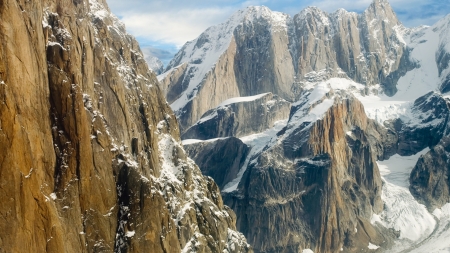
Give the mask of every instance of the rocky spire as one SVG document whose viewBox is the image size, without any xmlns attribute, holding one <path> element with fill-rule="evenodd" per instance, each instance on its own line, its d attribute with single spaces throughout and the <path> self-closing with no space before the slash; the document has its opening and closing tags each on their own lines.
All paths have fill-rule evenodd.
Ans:
<svg viewBox="0 0 450 253">
<path fill-rule="evenodd" d="M 366 18 L 366 19 L 370 21 L 375 20 L 387 22 L 391 24 L 391 26 L 400 25 L 401 23 L 398 19 L 388 0 L 373 0 L 373 1 L 369 7 L 365 10 L 363 14 Z"/>
</svg>

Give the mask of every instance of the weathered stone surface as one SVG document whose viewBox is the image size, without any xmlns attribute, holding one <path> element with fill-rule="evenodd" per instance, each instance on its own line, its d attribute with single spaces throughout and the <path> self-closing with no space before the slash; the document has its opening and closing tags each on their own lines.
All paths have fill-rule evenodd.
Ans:
<svg viewBox="0 0 450 253">
<path fill-rule="evenodd" d="M 448 101 L 439 94 L 435 92 L 430 92 L 415 100 L 409 113 L 415 117 L 405 119 L 399 118 L 386 123 L 386 126 L 393 131 L 394 131 L 398 139 L 397 142 L 397 150 L 395 153 L 402 155 L 410 155 L 415 154 L 427 147 L 434 147 L 448 131 L 448 126 L 450 114 L 450 105 Z"/>
<path fill-rule="evenodd" d="M 236 178 L 240 169 L 244 164 L 246 158 L 249 153 L 250 148 L 240 140 L 234 137 L 229 137 L 231 138 L 217 139 L 212 141 L 208 141 L 185 144 L 184 147 L 189 157 L 195 161 L 204 175 L 212 177 L 221 189 L 229 182 Z"/>
<path fill-rule="evenodd" d="M 156 77 L 149 70 L 137 43 L 134 38 L 126 34 L 124 26 L 110 13 L 104 1 L 7 1 L 0 1 L 0 114 L 0 195 L 2 200 L 0 208 L 0 252 L 143 252 L 178 252 L 195 248 L 202 252 L 252 252 L 243 236 L 235 231 L 235 216 L 231 210 L 223 205 L 217 185 L 210 179 L 202 176 L 197 166 L 188 159 L 180 144 L 179 131 L 176 119 L 161 93 Z"/>
<path fill-rule="evenodd" d="M 432 211 L 436 208 L 439 208 L 450 202 L 450 165 L 449 161 L 450 157 L 450 137 L 445 137 L 426 154 L 421 157 L 412 171 L 410 177 L 410 191 L 418 200 L 427 205 L 428 209 Z"/>
<path fill-rule="evenodd" d="M 238 218 L 237 225 L 255 247 L 255 252 L 297 252 L 310 247 L 315 252 L 340 252 L 342 247 L 347 252 L 358 252 L 367 250 L 368 241 L 385 245 L 395 236 L 382 228 L 374 227 L 369 222 L 373 214 L 381 211 L 383 207 L 381 199 L 381 179 L 375 160 L 375 154 L 368 139 L 368 129 L 373 122 L 366 117 L 362 105 L 352 97 L 344 99 L 336 98 L 334 105 L 327 111 L 323 119 L 313 122 L 307 122 L 295 127 L 295 121 L 279 133 L 278 140 L 274 144 L 252 158 L 250 164 L 246 170 L 236 192 L 223 193 L 225 202 L 235 210 Z M 356 234 L 356 229 L 365 232 Z"/>
<path fill-rule="evenodd" d="M 249 101 L 242 101 L 238 98 L 236 102 L 232 101 L 229 105 L 226 100 L 222 105 L 206 112 L 198 122 L 188 129 L 182 135 L 182 139 L 200 139 L 204 140 L 222 137 L 228 137 L 232 136 L 239 137 L 261 132 L 272 127 L 276 121 L 289 118 L 290 107 L 290 103 L 271 93 L 267 93 L 259 96 Z"/>
<path fill-rule="evenodd" d="M 248 7 L 240 17 L 238 12 L 228 22 L 209 29 L 198 38 L 183 47 L 168 66 L 162 78 L 163 89 L 167 91 L 169 101 L 179 119 L 182 132 L 197 122 L 204 113 L 217 106 L 226 99 L 239 96 L 250 96 L 268 92 L 278 95 L 288 101 L 295 101 L 301 93 L 306 83 L 312 80 L 327 79 L 331 77 L 347 77 L 359 83 L 369 86 L 380 84 L 386 94 L 392 97 L 396 92 L 396 82 L 408 71 L 419 66 L 410 60 L 408 49 L 403 41 L 402 34 L 408 31 L 398 20 L 387 0 L 374 0 L 367 10 L 361 14 L 351 13 L 342 9 L 330 14 L 313 7 L 308 8 L 291 18 L 280 13 L 270 11 L 267 7 Z M 227 48 L 216 61 L 216 65 L 204 65 L 211 55 L 217 54 L 217 48 Z M 226 36 L 231 36 L 230 42 L 221 41 Z M 241 18 L 240 23 L 236 22 L 235 18 Z M 239 25 L 232 26 L 233 22 Z M 219 33 L 216 38 L 212 36 Z"/>
</svg>

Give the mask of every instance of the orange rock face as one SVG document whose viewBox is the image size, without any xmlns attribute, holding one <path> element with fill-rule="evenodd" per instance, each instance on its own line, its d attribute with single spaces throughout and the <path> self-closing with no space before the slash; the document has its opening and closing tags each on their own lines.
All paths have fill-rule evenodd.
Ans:
<svg viewBox="0 0 450 253">
<path fill-rule="evenodd" d="M 0 4 L 0 134 L 0 252 L 178 252 L 195 248 L 208 252 L 251 252 L 243 236 L 235 231 L 235 217 L 231 210 L 223 206 L 218 187 L 212 180 L 202 176 L 197 166 L 187 158 L 179 142 L 179 131 L 176 120 L 160 91 L 155 75 L 149 71 L 137 42 L 127 34 L 122 23 L 111 15 L 104 1 L 25 1 L 3 0 Z"/>
</svg>

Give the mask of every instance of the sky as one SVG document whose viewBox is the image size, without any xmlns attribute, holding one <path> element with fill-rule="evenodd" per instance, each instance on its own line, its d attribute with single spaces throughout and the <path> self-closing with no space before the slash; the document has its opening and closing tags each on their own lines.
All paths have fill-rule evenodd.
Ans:
<svg viewBox="0 0 450 253">
<path fill-rule="evenodd" d="M 293 16 L 308 6 L 315 6 L 327 12 L 333 12 L 340 8 L 359 13 L 363 12 L 373 0 L 249 0 L 125 0 L 106 0 L 112 12 L 124 22 L 128 32 L 136 37 L 142 48 L 148 48 L 147 52 L 153 52 L 153 55 L 161 59 L 165 66 L 177 51 L 188 41 L 193 40 L 209 27 L 226 21 L 234 12 L 247 6 L 264 5 L 275 11 L 283 12 Z M 446 0 L 389 0 L 391 5 L 402 23 L 407 27 L 413 27 L 421 25 L 432 25 L 441 18 L 450 13 L 450 1 Z"/>
</svg>

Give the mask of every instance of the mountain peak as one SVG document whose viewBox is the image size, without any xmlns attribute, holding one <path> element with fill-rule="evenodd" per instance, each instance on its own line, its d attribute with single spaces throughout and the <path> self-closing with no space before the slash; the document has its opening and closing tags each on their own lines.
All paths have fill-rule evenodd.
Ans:
<svg viewBox="0 0 450 253">
<path fill-rule="evenodd" d="M 364 15 L 370 20 L 376 19 L 381 20 L 387 21 L 396 25 L 397 25 L 401 24 L 397 17 L 388 0 L 373 0 L 373 1 L 369 7 L 367 8 L 363 14 Z"/>
</svg>

